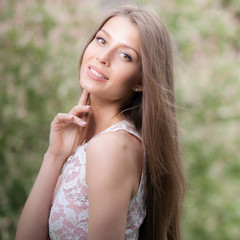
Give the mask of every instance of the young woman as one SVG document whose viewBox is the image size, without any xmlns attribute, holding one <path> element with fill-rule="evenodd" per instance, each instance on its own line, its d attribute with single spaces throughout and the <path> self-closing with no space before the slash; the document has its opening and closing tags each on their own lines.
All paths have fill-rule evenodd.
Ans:
<svg viewBox="0 0 240 240">
<path fill-rule="evenodd" d="M 49 148 L 46 153 L 38 176 L 24 208 L 19 223 L 16 239 L 52 239 L 112 240 L 119 239 L 173 239 L 180 240 L 181 216 L 185 186 L 183 171 L 179 151 L 175 110 L 172 53 L 169 35 L 163 23 L 155 14 L 139 8 L 131 7 L 122 7 L 114 12 L 105 19 L 90 39 L 84 51 L 79 64 L 80 82 L 83 92 L 77 106 L 73 107 L 68 114 L 60 113 L 55 117 L 51 125 Z"/>
</svg>

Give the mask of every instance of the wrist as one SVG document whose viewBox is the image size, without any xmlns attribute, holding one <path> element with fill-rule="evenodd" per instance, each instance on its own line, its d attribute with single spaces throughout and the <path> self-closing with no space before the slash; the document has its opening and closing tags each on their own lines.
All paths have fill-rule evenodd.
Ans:
<svg viewBox="0 0 240 240">
<path fill-rule="evenodd" d="M 62 169 L 63 165 L 65 162 L 66 161 L 66 157 L 58 155 L 56 155 L 52 153 L 48 150 L 44 155 L 44 157 L 43 162 L 47 162 L 48 164 L 53 165 L 57 168 L 58 168 Z"/>
</svg>

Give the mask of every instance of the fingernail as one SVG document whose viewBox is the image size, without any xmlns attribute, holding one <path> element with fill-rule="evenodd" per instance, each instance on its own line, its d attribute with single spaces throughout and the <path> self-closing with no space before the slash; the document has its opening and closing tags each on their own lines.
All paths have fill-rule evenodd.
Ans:
<svg viewBox="0 0 240 240">
<path fill-rule="evenodd" d="M 84 125 L 88 122 L 82 121 L 81 120 L 81 124 Z"/>
<path fill-rule="evenodd" d="M 86 110 L 87 109 L 91 108 L 91 106 L 85 105 Z"/>
<path fill-rule="evenodd" d="M 72 114 L 68 115 L 69 120 L 70 119 L 74 118 L 74 115 L 70 115 Z"/>
</svg>

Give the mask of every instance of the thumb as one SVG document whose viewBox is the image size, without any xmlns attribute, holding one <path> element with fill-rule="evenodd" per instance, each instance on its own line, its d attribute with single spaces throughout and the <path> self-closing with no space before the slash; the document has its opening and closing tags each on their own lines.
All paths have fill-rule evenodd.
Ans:
<svg viewBox="0 0 240 240">
<path fill-rule="evenodd" d="M 89 92 L 84 89 L 83 90 L 83 91 L 80 98 L 78 102 L 78 105 L 87 105 L 88 100 L 89 96 Z"/>
</svg>

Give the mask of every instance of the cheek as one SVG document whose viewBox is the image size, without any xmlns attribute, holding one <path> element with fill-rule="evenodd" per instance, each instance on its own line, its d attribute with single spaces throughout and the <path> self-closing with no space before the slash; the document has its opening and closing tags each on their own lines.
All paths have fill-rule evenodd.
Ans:
<svg viewBox="0 0 240 240">
<path fill-rule="evenodd" d="M 86 49 L 84 53 L 84 59 L 86 60 L 92 57 L 93 57 L 96 52 L 96 48 L 94 44 L 94 42 L 91 42 Z"/>
<path fill-rule="evenodd" d="M 79 71 L 80 80 L 80 84 L 83 88 L 82 84 L 84 84 L 85 80 L 84 82 L 85 77 L 84 77 L 86 73 L 87 69 L 87 64 L 88 60 L 90 57 L 90 53 L 89 49 L 90 51 L 89 46 L 84 53 L 81 65 Z"/>
<path fill-rule="evenodd" d="M 122 88 L 131 88 L 138 82 L 139 78 L 139 68 L 137 67 L 131 67 L 127 68 L 126 67 L 122 68 L 119 68 L 115 70 L 119 73 L 117 74 L 118 82 L 121 86 L 122 84 Z"/>
<path fill-rule="evenodd" d="M 83 65 L 84 66 L 86 64 L 87 60 L 89 57 L 89 52 L 87 48 L 86 51 L 84 53 L 81 66 L 81 69 Z"/>
<path fill-rule="evenodd" d="M 92 49 L 91 44 L 89 44 L 84 53 L 83 56 L 81 67 L 81 68 L 84 67 L 87 63 L 87 62 L 92 56 L 94 52 L 93 50 L 92 52 Z"/>
</svg>

